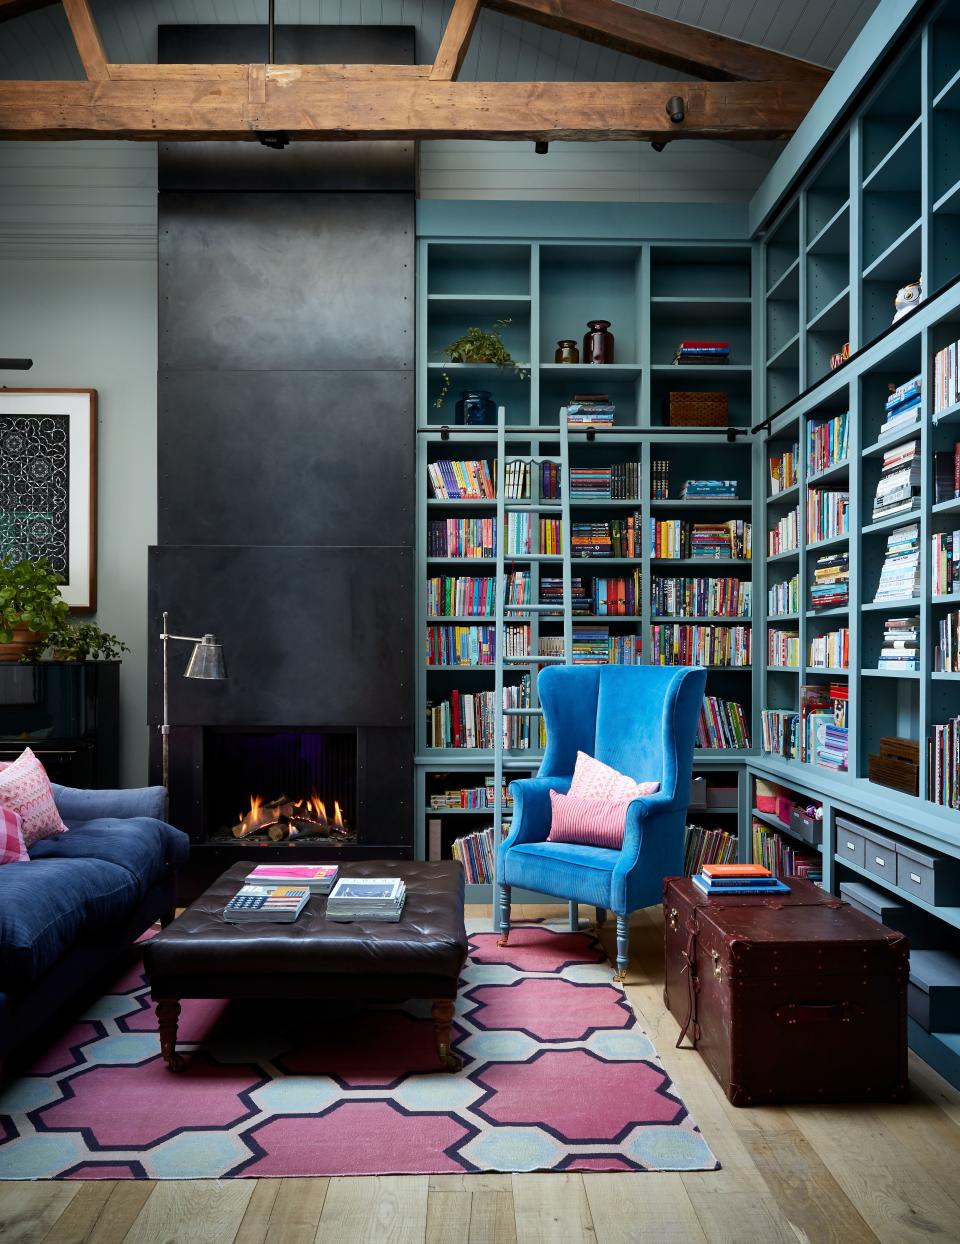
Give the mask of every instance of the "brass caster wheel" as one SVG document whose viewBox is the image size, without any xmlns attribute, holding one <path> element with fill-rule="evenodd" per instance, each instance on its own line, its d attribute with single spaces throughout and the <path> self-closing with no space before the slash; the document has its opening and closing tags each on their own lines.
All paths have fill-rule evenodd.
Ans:
<svg viewBox="0 0 960 1244">
<path fill-rule="evenodd" d="M 509 932 L 501 935 L 498 939 L 497 943 L 498 947 L 507 947 L 508 945 Z"/>
<path fill-rule="evenodd" d="M 614 983 L 617 983 L 622 985 L 626 983 L 626 970 L 615 970 L 612 979 Z"/>
<path fill-rule="evenodd" d="M 461 1056 L 452 1052 L 447 1051 L 440 1056 L 442 1066 L 447 1072 L 454 1073 L 460 1071 L 463 1066 L 463 1060 Z"/>
</svg>

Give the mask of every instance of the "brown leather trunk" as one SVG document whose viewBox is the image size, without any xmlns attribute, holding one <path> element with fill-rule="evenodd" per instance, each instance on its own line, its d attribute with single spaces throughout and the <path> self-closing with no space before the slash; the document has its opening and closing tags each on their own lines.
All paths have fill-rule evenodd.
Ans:
<svg viewBox="0 0 960 1244">
<path fill-rule="evenodd" d="M 733 1105 L 864 1100 L 905 1100 L 908 1095 L 906 1024 L 909 946 L 902 934 L 881 925 L 805 880 L 790 877 L 791 894 L 706 898 L 689 878 L 672 878 L 665 881 L 665 1003 L 681 1025 L 680 1045 L 685 1035 L 702 1056 Z"/>
</svg>

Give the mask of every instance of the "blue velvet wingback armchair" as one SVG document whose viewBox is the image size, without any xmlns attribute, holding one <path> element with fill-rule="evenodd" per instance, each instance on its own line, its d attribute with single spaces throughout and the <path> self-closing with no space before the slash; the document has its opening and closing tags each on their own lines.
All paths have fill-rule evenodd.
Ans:
<svg viewBox="0 0 960 1244">
<path fill-rule="evenodd" d="M 617 975 L 622 980 L 628 963 L 630 913 L 661 901 L 663 877 L 682 873 L 685 818 L 689 799 L 696 724 L 705 689 L 706 671 L 700 667 L 612 666 L 545 668 L 537 682 L 547 725 L 547 746 L 537 777 L 513 782 L 514 813 L 511 832 L 498 850 L 496 922 L 504 945 L 509 934 L 511 886 L 596 906 L 601 923 L 608 908 L 617 916 Z M 547 841 L 551 816 L 550 791 L 568 792 L 578 751 L 583 751 L 638 781 L 660 781 L 659 792 L 630 802 L 622 850 Z"/>
</svg>

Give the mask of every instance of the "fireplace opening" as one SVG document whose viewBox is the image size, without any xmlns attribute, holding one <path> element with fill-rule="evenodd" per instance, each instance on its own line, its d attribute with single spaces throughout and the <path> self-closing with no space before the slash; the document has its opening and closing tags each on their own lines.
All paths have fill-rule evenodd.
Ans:
<svg viewBox="0 0 960 1244">
<path fill-rule="evenodd" d="M 259 727 L 205 728 L 203 744 L 203 820 L 209 842 L 232 843 L 244 848 L 259 846 L 341 846 L 355 842 L 358 827 L 357 770 L 357 730 L 320 728 L 274 729 Z"/>
</svg>

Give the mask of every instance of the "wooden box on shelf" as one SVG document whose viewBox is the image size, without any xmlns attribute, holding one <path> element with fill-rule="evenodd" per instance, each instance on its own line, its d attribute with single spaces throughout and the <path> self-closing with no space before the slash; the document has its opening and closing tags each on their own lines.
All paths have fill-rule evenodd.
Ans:
<svg viewBox="0 0 960 1244">
<path fill-rule="evenodd" d="M 728 427 L 728 394 L 723 392 L 670 391 L 668 398 L 669 426 L 718 427 Z"/>
<path fill-rule="evenodd" d="M 870 755 L 868 773 L 871 781 L 913 795 L 919 795 L 919 745 L 916 741 L 897 737 L 885 737 L 880 740 L 879 755 Z"/>
</svg>

